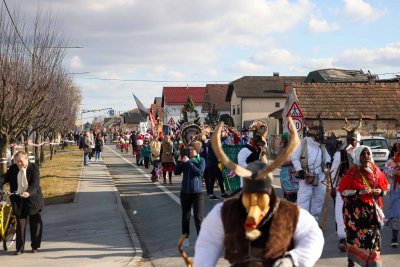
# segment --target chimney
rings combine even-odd
[[[279,72],[273,72],[273,76],[275,77],[279,77]]]
[[[376,79],[376,75],[367,74],[369,75],[367,75],[368,81],[370,84],[375,84]]]
[[[288,94],[291,88],[291,82],[284,82],[284,93],[287,94]]]

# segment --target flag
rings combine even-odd
[[[132,93],[135,100],[137,106],[139,110],[146,114],[147,116],[149,113],[148,109],[144,107],[144,106],[138,98]]]
[[[156,121],[154,116],[151,110],[150,109],[150,113],[149,116],[150,114],[150,119],[151,127],[154,128],[156,124]]]

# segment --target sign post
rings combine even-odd
[[[174,117],[171,117],[168,122],[168,125],[171,127],[175,127],[175,122],[173,118]]]
[[[304,116],[297,102],[295,101],[293,101],[286,115],[286,118],[291,117],[296,128],[296,130],[299,134],[302,131],[303,127],[303,120]],[[287,122],[287,127],[289,131],[290,129],[291,131],[289,122]]]

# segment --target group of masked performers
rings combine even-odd
[[[347,252],[347,266],[381,266],[381,233],[383,220],[382,215],[382,198],[389,186],[386,176],[391,179],[390,206],[387,212],[388,224],[392,230],[391,247],[398,247],[398,232],[400,228],[400,142],[396,144],[397,152],[388,162],[383,173],[373,161],[372,153],[369,147],[360,145],[360,124],[353,128],[348,126],[347,120],[343,128],[347,134],[346,139],[347,145],[331,157],[324,145],[321,136],[321,125],[309,127],[305,133],[305,137],[301,142],[295,130],[282,135],[282,149],[275,161],[267,165],[265,139],[268,130],[266,126],[258,122],[249,133],[249,142],[239,153],[237,163],[231,161],[222,150],[222,127],[221,123],[212,136],[211,144],[218,160],[229,169],[242,178],[242,187],[236,194],[215,206],[202,222],[195,248],[194,266],[215,266],[222,252],[232,266],[313,266],[321,256],[324,243],[324,239],[319,223],[323,207],[329,187],[335,203],[335,217],[337,233],[339,241],[338,249]],[[281,167],[281,183],[285,200],[277,196],[272,185],[272,171]]]

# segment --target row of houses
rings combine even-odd
[[[275,134],[287,131],[287,117],[292,116],[295,120],[297,130],[301,133],[303,128],[319,124],[319,118],[323,119],[325,132],[332,132],[342,137],[345,133],[341,128],[346,117],[351,123],[362,117],[363,121],[362,135],[375,134],[390,136],[394,135],[399,127],[400,113],[400,84],[398,78],[382,79],[359,70],[324,69],[310,72],[307,76],[280,76],[278,72],[270,76],[244,76],[228,84],[208,84],[204,87],[163,87],[162,97],[156,97],[150,107],[153,113],[163,119],[164,124],[175,125],[182,115],[181,109],[186,102],[188,96],[191,96],[202,121],[214,106],[220,114],[229,114],[233,119],[236,128],[240,130],[246,128],[255,120],[260,119],[276,121]],[[124,118],[126,123],[137,123],[141,115],[128,115],[136,112],[130,111]]]

